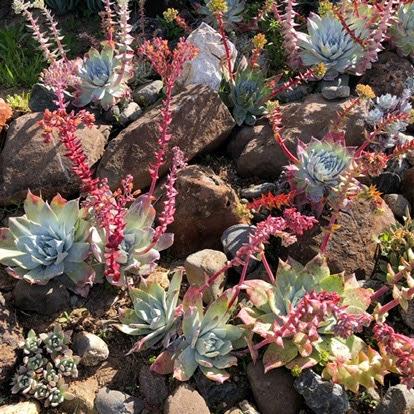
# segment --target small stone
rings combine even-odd
[[[271,193],[277,190],[277,188],[276,184],[267,182],[262,184],[252,185],[247,188],[243,189],[242,189],[240,193],[241,197],[249,199],[257,198],[261,196],[262,194],[266,194]]]
[[[257,410],[251,403],[246,400],[244,400],[239,403],[240,410],[241,409],[243,413],[244,414],[260,414]]]
[[[297,101],[301,101],[307,96],[312,93],[313,88],[311,84],[307,84],[303,85],[299,85],[291,90],[290,89],[286,90],[281,93],[277,95],[277,100],[282,103],[288,103]]]
[[[345,414],[350,408],[348,397],[344,389],[340,385],[332,383],[331,381],[323,381],[321,377],[312,370],[308,369],[303,372],[294,382],[294,387],[304,398],[307,406],[312,409],[314,413],[335,414]]]
[[[184,265],[188,281],[195,286],[200,286],[204,284],[206,280],[206,277],[210,277],[222,268],[227,263],[227,257],[223,252],[210,249],[205,249],[198,252],[194,253],[187,257]],[[224,271],[216,280],[210,288],[206,290],[203,296],[204,303],[209,303],[215,300],[223,291],[226,274]]]
[[[396,217],[399,218],[405,217],[407,216],[407,212],[410,212],[410,205],[408,201],[403,195],[399,194],[386,194],[382,197]]]
[[[41,412],[40,406],[37,402],[33,401],[24,401],[26,402],[22,402],[15,404],[9,405],[5,405],[1,407],[0,408],[0,414],[40,414]]]
[[[94,405],[96,394],[99,388],[98,379],[92,376],[82,380],[74,380],[70,381],[68,391],[74,398],[72,399],[65,399],[61,406],[62,410],[68,413],[96,414],[96,411]]]
[[[107,344],[99,337],[91,333],[87,332],[79,332],[74,336],[73,341],[73,348],[76,354],[81,357],[81,363],[86,366],[96,366],[101,362],[107,359],[109,355],[109,350]]]
[[[232,259],[243,244],[248,242],[249,236],[252,232],[255,227],[247,224],[236,224],[226,229],[222,235],[221,240],[223,247],[224,252]],[[248,272],[251,272],[258,267],[259,262],[255,260],[251,260],[248,267]],[[241,267],[237,267],[236,270],[240,271]]]
[[[247,374],[257,406],[261,414],[297,414],[303,405],[302,397],[296,392],[293,386],[294,379],[288,370],[283,367],[274,369],[265,374],[262,362],[261,361],[254,364],[251,362],[247,368]]]
[[[189,386],[185,384],[179,386],[175,391],[173,395],[169,396],[164,406],[164,414],[210,414],[210,411],[205,401],[200,394]]]
[[[16,307],[23,310],[35,312],[42,315],[50,315],[69,308],[70,304],[70,295],[67,289],[57,278],[50,281],[45,285],[32,285],[22,280],[18,282],[12,292],[12,293]]]
[[[149,366],[144,365],[141,369],[139,373],[139,388],[147,403],[152,406],[160,406],[164,403],[168,396],[168,390],[165,377],[155,373],[150,370]]]
[[[52,111],[57,109],[57,106],[55,102],[56,97],[53,91],[44,85],[40,83],[36,83],[32,88],[29,101],[29,107],[32,112],[43,112],[47,109]]]
[[[349,75],[345,74],[344,74],[337,76],[335,79],[331,80],[321,80],[318,84],[318,90],[322,92],[322,89],[326,87],[337,86],[348,86],[349,84]]]
[[[99,414],[140,414],[144,408],[144,404],[141,400],[137,398],[121,392],[115,390],[111,390],[106,387],[99,390],[95,400],[95,407]]]
[[[400,308],[400,313],[404,322],[407,326],[413,330],[414,330],[414,300],[413,302],[412,300],[408,302],[408,306],[407,310]]]
[[[122,126],[125,126],[138,119],[143,112],[141,108],[138,104],[134,102],[130,102],[120,113],[119,117],[119,121]]]
[[[414,414],[414,389],[409,389],[404,385],[400,384],[395,386],[390,387],[387,391],[381,402],[374,412],[374,414]]]
[[[140,87],[133,92],[133,98],[136,103],[145,108],[155,103],[157,100],[162,90],[163,86],[163,82],[160,80],[156,80]]]
[[[322,91],[322,95],[325,99],[330,100],[341,99],[346,98],[350,96],[350,87],[348,86],[342,85],[344,86],[328,86],[323,88]]]

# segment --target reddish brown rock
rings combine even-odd
[[[395,222],[394,215],[386,203],[382,202],[379,208],[372,202],[354,200],[349,210],[340,213],[337,223],[340,227],[333,234],[330,240],[327,255],[329,266],[332,272],[343,272],[350,274],[355,273],[358,279],[369,278],[373,272],[376,261],[377,242],[373,239]],[[318,252],[323,239],[320,226],[316,226],[315,228],[302,237],[285,251],[284,258],[288,255],[304,264],[315,256]],[[325,221],[321,219],[322,225],[326,225]]]
[[[175,234],[175,241],[170,250],[180,257],[184,257],[195,252],[206,248],[217,249],[221,247],[220,238],[224,230],[233,225],[243,221],[237,213],[239,202],[237,195],[226,183],[209,169],[194,165],[185,168],[179,173],[176,185],[178,191],[175,220],[168,230]],[[160,201],[158,209],[163,205]]]
[[[41,192],[43,197],[50,198],[59,192],[66,197],[74,196],[79,190],[79,181],[71,171],[71,163],[64,155],[66,151],[62,144],[45,144],[42,135],[42,128],[37,124],[42,118],[42,113],[29,113],[18,118],[10,125],[4,148],[0,155],[0,205],[4,205],[21,202],[25,197],[28,189],[37,194]],[[91,166],[99,160],[103,153],[108,136],[108,129],[104,127],[98,128],[79,128],[77,135],[81,141]]]
[[[209,410],[205,401],[201,395],[190,387],[185,384],[179,386],[175,391],[167,400],[164,407],[164,414],[210,414],[210,410]]]
[[[266,123],[252,127],[244,127],[234,138],[228,148],[230,152],[237,160],[237,172],[244,177],[253,176],[268,179],[274,179],[278,177],[288,160],[275,141],[270,126]],[[290,150],[294,153],[296,152],[296,145],[299,140],[306,143],[310,141],[312,137],[319,139],[323,138],[328,131],[331,123],[335,121],[337,112],[349,104],[349,100],[334,102],[328,102],[320,95],[314,94],[308,96],[304,102],[295,102],[282,106],[282,115],[283,135]],[[357,146],[363,142],[364,123],[363,118],[366,111],[366,106],[359,106],[354,109],[345,125],[346,141],[349,146]],[[241,144],[247,141],[242,150]]]
[[[230,113],[216,92],[206,86],[198,85],[190,85],[181,93],[175,96],[172,101],[172,115],[173,119],[170,128],[172,138],[170,142],[170,148],[177,146],[182,149],[187,160],[190,160],[202,152],[211,150],[221,145],[230,133],[235,124]],[[130,173],[134,178],[134,183],[137,188],[146,188],[150,183],[150,177],[147,169],[154,159],[154,154],[158,146],[159,125],[161,120],[161,106],[158,105],[131,124],[118,135],[115,139],[111,141],[99,165],[97,174],[101,177],[107,177],[112,188],[117,187],[124,176]],[[166,174],[171,164],[171,153],[169,153],[166,162],[160,171],[161,176]]]

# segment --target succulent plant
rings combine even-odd
[[[394,22],[390,29],[391,39],[398,49],[400,53],[404,56],[409,56],[414,59],[414,2],[408,2],[400,5]]]
[[[55,277],[65,273],[78,287],[84,286],[94,275],[94,269],[85,262],[90,252],[90,246],[87,240],[89,236],[89,225],[83,218],[84,211],[79,208],[79,200],[67,201],[59,195],[55,196],[50,204],[39,197],[34,195],[29,191],[24,204],[25,216],[9,218],[9,228],[0,228],[0,263],[7,266],[8,273],[12,276],[36,284],[45,284]]]
[[[63,329],[60,325],[56,324],[54,327],[53,331],[46,334],[45,333],[40,335],[40,339],[43,341],[46,351],[54,355],[65,350],[68,340],[64,333]]]
[[[300,48],[300,54],[302,61],[305,66],[311,66],[322,63],[327,67],[328,71],[327,76],[333,76],[338,73],[342,73],[354,67],[361,56],[363,51],[360,45],[353,40],[343,27],[339,20],[332,15],[326,15],[322,17],[312,12],[308,19],[307,28],[308,26],[308,34],[300,32],[298,32],[298,45]]]
[[[79,0],[45,0],[48,7],[49,7],[59,15],[63,15],[74,10],[78,6],[79,2]]]
[[[0,132],[6,124],[8,120],[12,117],[13,111],[8,102],[7,103],[2,99],[0,97]]]
[[[56,358],[54,362],[58,372],[65,376],[76,378],[78,374],[77,366],[80,360],[79,356],[74,356],[72,350],[66,350],[63,355]]]
[[[28,394],[36,388],[37,382],[35,378],[35,373],[27,369],[27,367],[21,366],[16,373],[13,378],[12,383],[12,395],[20,392],[24,394]]]
[[[264,102],[266,97],[270,92],[270,90],[266,85],[266,81],[259,71],[255,71],[247,69],[238,72],[234,84],[230,85],[229,101],[232,108],[232,112],[236,122],[239,126],[244,123],[248,125],[254,125],[258,116],[264,115],[266,111],[266,107]]]
[[[34,398],[39,399],[37,400],[42,400],[49,397],[50,391],[49,386],[45,383],[38,383],[35,388],[34,391]]]
[[[178,318],[177,309],[178,301],[182,279],[183,270],[177,270],[173,276],[167,291],[164,290],[158,283],[142,280],[139,288],[131,288],[129,292],[133,305],[133,309],[128,309],[122,313],[120,320],[122,324],[114,325],[121,331],[129,335],[140,336],[144,337],[132,348],[136,351],[150,348],[155,346],[161,344],[166,348],[176,333]]]
[[[45,403],[45,407],[55,407],[62,403],[65,399],[70,399],[68,394],[66,392],[67,386],[61,381],[58,385],[58,386],[51,389]]]
[[[351,158],[346,148],[341,144],[327,141],[323,142],[316,140],[312,140],[309,144],[305,145],[300,143],[297,150],[298,159],[298,163],[287,167],[292,184],[299,192],[303,192],[308,200],[314,203],[318,203],[336,187],[340,182],[341,176],[350,164]]]
[[[174,377],[181,381],[185,381],[192,377],[198,367],[208,379],[222,383],[229,378],[229,374],[225,369],[237,364],[237,358],[229,353],[235,348],[236,342],[242,338],[244,331],[242,327],[228,324],[231,314],[229,307],[231,298],[234,293],[232,289],[226,292],[210,305],[204,314],[201,297],[184,305],[184,314],[182,327],[183,333],[182,342],[174,357]]]
[[[37,353],[37,354],[30,356],[25,356],[23,361],[26,365],[29,370],[32,371],[37,371],[47,364],[47,359],[43,357],[42,353]]]
[[[121,73],[121,62],[114,56],[115,52],[113,48],[106,46],[100,52],[93,48],[88,53],[79,69],[79,74],[80,82],[77,87],[76,98],[74,102],[76,106],[82,107],[92,102],[97,103],[105,110],[109,109],[128,93],[129,89],[127,82],[130,75],[127,70],[123,76]]]
[[[265,371],[285,365],[290,368],[309,368],[326,358],[329,342],[334,336],[352,336],[352,324],[368,323],[371,317],[364,311],[369,307],[371,291],[360,287],[354,276],[347,277],[342,274],[330,274],[325,258],[319,255],[304,266],[290,258],[288,262],[280,261],[274,285],[261,280],[249,280],[244,282],[243,286],[253,306],[243,306],[238,317],[255,332],[270,342],[263,356]]]
[[[42,341],[36,334],[34,330],[30,330],[24,342],[23,342],[19,344],[20,348],[23,348],[24,354],[36,354],[40,352],[40,345]]]
[[[139,275],[148,275],[153,271],[160,256],[159,252],[168,248],[173,244],[173,234],[169,233],[164,234],[154,246],[152,242],[155,231],[152,226],[157,213],[145,194],[137,198],[129,208],[125,218],[126,226],[124,230],[124,239],[120,245],[120,254],[118,260],[121,265],[121,279],[120,283],[124,284],[128,273]],[[105,235],[103,230],[98,230],[94,228],[92,232],[92,248],[96,258],[100,263],[104,263],[105,259]]]
[[[237,25],[239,23],[243,21],[243,13],[246,6],[246,0],[226,0],[227,6],[227,10],[224,14],[223,18],[226,31],[227,30],[233,30]],[[216,19],[208,6],[209,0],[204,0],[204,4],[198,8],[198,12],[202,15],[204,21],[208,24],[214,27],[217,27]]]

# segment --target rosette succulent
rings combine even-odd
[[[287,262],[280,261],[274,285],[261,280],[249,280],[244,282],[242,288],[246,291],[252,306],[243,306],[238,316],[255,333],[269,340],[270,345],[266,349],[263,358],[265,371],[285,365],[289,368],[302,369],[315,365],[326,358],[331,339],[337,336],[346,337],[352,336],[353,330],[370,322],[371,318],[365,311],[370,303],[371,290],[360,288],[355,276],[347,277],[343,274],[331,274],[324,257],[318,255],[304,266],[290,258]]]
[[[343,27],[339,20],[332,15],[328,14],[322,17],[312,12],[307,21],[308,34],[300,32],[297,33],[301,59],[305,66],[311,66],[322,63],[328,68],[328,76],[343,72],[355,66],[363,51],[361,46],[353,40]]]
[[[396,19],[390,29],[391,39],[398,49],[400,53],[404,56],[409,56],[414,59],[414,2],[408,2],[405,4],[401,4],[396,15]]]
[[[30,330],[25,341],[19,344],[20,348],[23,348],[24,354],[35,354],[39,352],[40,352],[40,345],[42,341],[36,334],[34,330]]]
[[[79,356],[74,356],[71,350],[67,349],[63,354],[55,359],[55,365],[58,372],[65,376],[75,378],[78,376],[77,366],[80,360]]]
[[[266,111],[266,107],[264,102],[266,97],[270,93],[270,89],[266,85],[266,81],[260,72],[247,69],[242,71],[238,72],[234,84],[230,85],[229,100],[232,107],[232,112],[236,122],[239,126],[244,123],[248,125],[254,125],[258,116],[264,115]]]
[[[12,387],[11,391],[13,395],[20,392],[23,394],[27,394],[31,392],[36,388],[37,384],[35,377],[35,373],[27,368],[28,367],[21,366],[18,370],[14,375],[12,382]]]
[[[246,6],[246,0],[226,0],[227,6],[227,10],[224,14],[223,18],[226,31],[227,30],[233,30],[237,25],[243,21],[243,13]],[[204,21],[208,24],[214,27],[218,27],[217,26],[216,20],[212,12],[208,6],[209,0],[204,0],[204,4],[198,8],[198,12],[202,15]]]
[[[68,342],[68,340],[63,330],[60,325],[55,325],[53,331],[48,333],[49,334],[44,333],[40,335],[40,339],[41,339],[44,345],[47,352],[53,354],[57,354],[55,353],[61,352],[65,349]]]
[[[106,46],[100,52],[92,48],[84,59],[78,74],[80,79],[80,83],[77,87],[76,98],[74,104],[77,106],[82,107],[92,102],[97,103],[105,110],[109,110],[113,106],[123,97],[128,93],[129,89],[127,82],[130,75],[126,69],[122,75],[121,61],[114,56],[115,52],[113,48]]]
[[[292,184],[299,192],[303,192],[308,200],[314,203],[318,203],[334,188],[340,183],[341,176],[351,163],[351,157],[346,148],[341,144],[327,141],[323,142],[312,140],[308,145],[299,144],[297,149],[298,163],[287,167]]]
[[[152,243],[155,233],[153,226],[156,215],[156,211],[149,201],[148,196],[144,195],[137,198],[128,209],[125,219],[124,239],[119,247],[119,254],[118,261],[121,265],[121,278],[119,283],[124,285],[127,277],[127,273],[138,275],[148,275],[153,271],[160,256],[159,252],[168,248],[173,244],[173,234],[167,233],[161,236],[157,243]],[[101,263],[105,263],[105,234],[103,230],[94,228],[92,231],[92,249],[97,260]]]
[[[120,318],[121,324],[115,325],[119,330],[129,335],[142,336],[143,338],[137,342],[133,349],[135,351],[146,349],[162,344],[166,348],[169,344],[171,340],[176,334],[179,318],[177,307],[182,279],[182,271],[178,269],[173,276],[167,291],[155,282],[150,282],[142,280],[139,288],[131,288],[129,292],[133,305],[133,309],[128,309],[121,314]]]
[[[93,268],[85,262],[90,252],[90,246],[87,240],[90,232],[90,225],[83,219],[84,211],[79,208],[79,200],[66,201],[59,194],[53,198],[50,204],[29,191],[24,204],[25,216],[9,218],[9,228],[0,228],[0,263],[8,267],[7,271],[11,276],[22,279],[34,284],[45,284],[54,277],[65,274],[80,288],[95,275]]]

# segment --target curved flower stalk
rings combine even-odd
[[[156,212],[151,203],[148,195],[144,195],[137,198],[132,204],[127,211],[124,218],[125,226],[123,230],[123,239],[119,245],[118,252],[115,259],[120,267],[120,278],[117,283],[123,285],[129,285],[128,280],[128,273],[139,275],[148,275],[153,271],[160,256],[159,252],[168,248],[173,244],[173,234],[169,233],[161,234],[157,242],[153,243],[155,232],[153,225],[156,216]],[[99,228],[93,228],[92,233],[92,250],[96,260],[100,263],[105,263],[105,242],[107,239],[105,229]]]
[[[246,6],[246,0],[226,0],[227,6],[227,10],[223,13],[224,27],[226,31],[230,31],[235,29],[237,25],[243,21],[243,13]],[[217,28],[217,21],[213,13],[209,7],[210,0],[204,0],[205,4],[197,8],[197,11],[202,17],[205,22],[210,25]]]
[[[76,98],[74,102],[75,105],[81,107],[85,106],[92,102],[100,104],[104,110],[108,110],[117,103],[120,99],[128,94],[129,88],[127,82],[129,78],[126,71],[124,76],[120,76],[119,72],[122,68],[122,63],[118,58],[114,57],[115,52],[112,47],[107,46],[100,52],[92,48],[84,59],[82,65],[80,66],[78,74],[80,81],[77,87]]]
[[[29,191],[24,204],[25,215],[9,219],[9,228],[0,228],[0,263],[7,266],[7,272],[12,276],[34,284],[45,284],[55,277],[65,273],[79,289],[91,282],[95,274],[93,268],[85,262],[90,253],[90,246],[87,240],[90,233],[90,226],[84,219],[85,211],[79,208],[79,200],[66,201],[59,195],[55,196],[50,204]]]
[[[281,262],[273,285],[261,280],[248,280],[242,285],[254,307],[243,306],[238,316],[246,325],[264,339],[256,345],[249,346],[255,352],[262,347],[268,345],[263,357],[265,371],[285,365],[289,368],[304,369],[315,365],[326,358],[329,345],[335,336],[346,338],[352,337],[354,332],[359,332],[363,327],[370,324],[371,318],[365,311],[370,303],[371,290],[360,288],[354,276],[346,278],[343,274],[331,275],[325,257],[317,256],[304,267],[295,261]]]
[[[185,381],[191,378],[198,367],[204,375],[211,380],[222,383],[230,377],[229,373],[224,369],[237,365],[237,358],[230,354],[244,334],[244,328],[228,324],[231,314],[231,302],[233,293],[230,289],[212,303],[204,314],[201,296],[196,294],[191,298],[191,291],[187,292],[187,298],[184,302],[184,313],[182,326],[183,337],[178,340],[177,350],[170,357],[174,365],[174,377],[181,381]],[[159,360],[163,361],[169,350],[159,356],[154,364],[155,371],[160,368]]]
[[[396,15],[396,18],[392,25],[390,29],[391,39],[397,48],[400,53],[404,56],[414,58],[414,2],[401,3]]]
[[[308,34],[300,32],[297,33],[298,40],[298,44],[302,61],[305,66],[312,66],[321,63],[325,65],[328,70],[326,77],[335,77],[339,73],[344,73],[346,70],[354,68],[358,60],[362,55],[362,47],[352,39],[343,27],[341,23],[335,17],[328,15],[321,17],[313,12],[308,18]]]
[[[133,346],[130,352],[135,352],[151,348],[161,344],[166,349],[173,338],[176,336],[180,314],[177,309],[183,271],[178,269],[173,276],[167,291],[155,282],[149,282],[144,279],[141,282],[139,288],[130,288],[129,293],[133,305],[133,309],[128,309],[120,314],[120,324],[114,325],[122,332],[129,335],[144,337]]]
[[[338,186],[341,180],[341,175],[346,171],[350,164],[352,158],[345,147],[339,143],[326,141],[322,142],[314,139],[307,145],[300,143],[297,150],[298,161],[294,164],[290,165],[286,167],[291,185],[299,193],[303,193],[307,200],[314,204],[320,203],[326,196],[333,195],[333,189]]]

